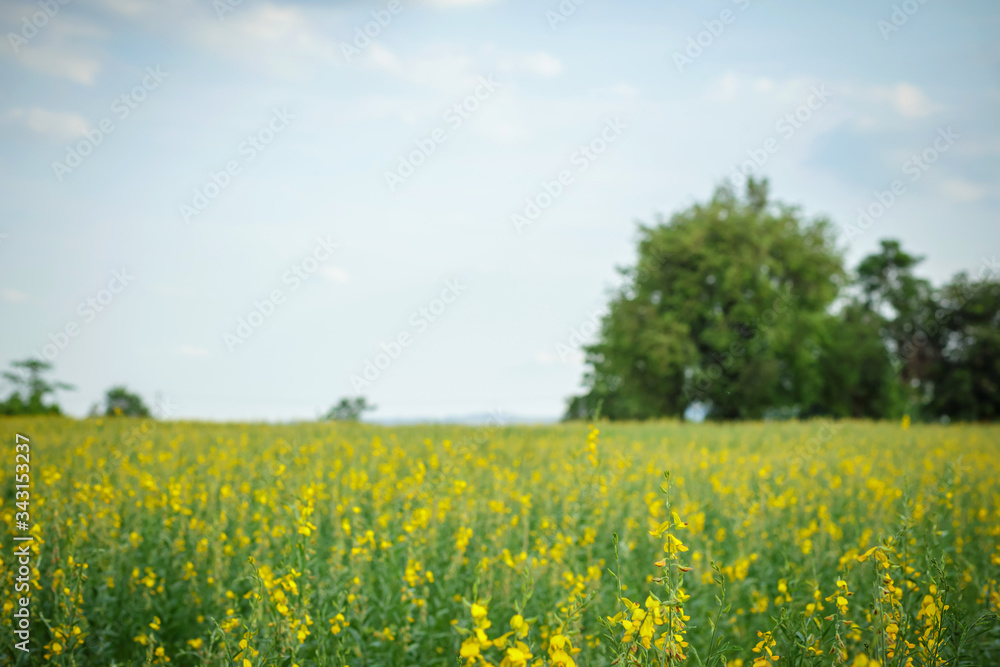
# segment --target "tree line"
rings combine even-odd
[[[48,380],[46,376],[53,368],[51,363],[37,359],[29,359],[11,362],[11,370],[4,372],[2,377],[13,387],[9,395],[0,402],[0,416],[51,415],[63,415],[62,409],[54,397],[56,392],[75,389],[72,385],[62,382]],[[123,385],[117,385],[107,390],[102,401],[93,405],[88,413],[90,417],[125,417],[152,418],[152,412],[140,395],[133,392]],[[319,418],[323,420],[336,421],[360,421],[364,413],[376,409],[374,405],[369,404],[366,397],[344,397]]]
[[[908,253],[897,240],[881,240],[879,250],[848,271],[828,218],[805,219],[798,208],[769,199],[768,181],[750,179],[743,194],[726,185],[717,188],[711,199],[649,225],[639,225],[636,264],[621,269],[623,284],[613,293],[596,342],[585,348],[587,369],[583,378],[584,394],[569,398],[566,419],[592,419],[599,415],[614,419],[682,418],[696,408],[715,420],[782,418],[819,416],[888,419],[909,415],[912,419],[979,421],[1000,418],[1000,283],[993,266],[986,262],[973,277],[961,272],[939,288],[915,273],[923,258]]]

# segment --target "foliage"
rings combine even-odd
[[[924,259],[906,252],[897,240],[881,240],[879,251],[862,259],[849,281],[843,272],[826,220],[804,221],[795,208],[768,201],[767,181],[750,180],[742,200],[726,187],[719,188],[707,204],[698,204],[653,227],[640,226],[637,265],[622,270],[626,283],[612,298],[597,342],[586,348],[590,370],[584,375],[585,394],[570,398],[565,419],[592,419],[599,413],[616,420],[682,416],[692,407],[706,407],[708,419],[783,418],[817,416],[896,419],[905,413],[928,419],[1000,420],[1000,282],[985,275],[974,282],[962,273],[939,289],[913,272]]]
[[[863,293],[858,302],[870,316],[879,320],[885,346],[898,369],[899,380],[909,391],[910,411],[931,418],[945,417],[960,420],[1000,420],[1000,282],[987,276],[972,281],[966,274],[959,274],[939,289],[933,288],[927,281],[913,276],[912,270],[923,259],[906,254],[897,241],[883,241],[881,252],[863,259],[858,269],[858,283]]]
[[[111,388],[106,392],[104,416],[151,417],[151,412],[139,395],[131,392],[123,384]]]
[[[355,422],[360,420],[364,412],[375,410],[376,406],[368,404],[366,397],[356,397],[352,399],[344,397],[340,400],[338,404],[334,406],[328,411],[324,417],[326,420]]]
[[[906,391],[899,377],[894,359],[883,341],[884,318],[857,302],[847,304],[839,314],[828,316],[820,338],[817,370],[823,381],[816,402],[808,412],[812,415],[861,418],[899,418],[907,409]]]
[[[837,294],[844,273],[826,220],[805,221],[795,208],[768,201],[767,182],[750,180],[745,197],[739,198],[728,187],[720,187],[707,204],[698,204],[653,227],[639,226],[638,266],[623,270],[627,284],[612,298],[599,341],[587,349],[587,360],[593,370],[584,378],[589,392],[570,406],[570,414],[589,413],[601,400],[604,414],[613,419],[681,416],[693,402],[707,403],[711,419],[759,418],[776,406],[808,406],[815,402],[819,389],[816,353],[827,309]]]
[[[0,662],[36,665],[123,665],[127,664],[394,667],[399,665],[527,667],[633,665],[875,665],[997,665],[1000,648],[1000,518],[998,427],[824,421],[722,424],[643,423],[504,428],[476,438],[471,427],[432,425],[390,428],[343,422],[263,425],[150,422],[142,437],[133,437],[139,419],[0,418],[0,458],[14,461],[15,432],[31,439],[31,655],[15,656],[11,606],[0,617]],[[14,591],[18,561],[7,550],[0,558],[0,586]],[[0,521],[14,534],[15,503],[10,484],[0,496]]]
[[[59,390],[73,389],[72,385],[61,382],[49,382],[41,376],[52,369],[52,364],[34,358],[11,362],[12,371],[3,372],[3,377],[14,385],[14,392],[5,400],[0,402],[0,415],[61,415],[61,410],[57,403],[48,403],[45,398]]]
[[[926,375],[933,386],[927,409],[933,415],[944,415],[957,420],[1000,420],[1000,281],[985,279],[974,281],[962,273],[941,290],[937,309],[933,319],[926,320],[926,324],[913,334],[913,357],[929,347],[933,350],[932,363]]]

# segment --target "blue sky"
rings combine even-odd
[[[927,258],[922,272],[938,283],[961,269],[975,273],[999,254],[1000,6],[984,1],[810,3],[754,0],[652,3],[407,0],[365,2],[42,0],[0,6],[0,137],[0,363],[48,352],[60,378],[77,386],[60,397],[68,412],[81,415],[114,383],[169,402],[172,416],[217,419],[309,419],[343,396],[362,393],[379,407],[375,419],[439,418],[488,412],[538,418],[558,417],[584,372],[578,343],[589,340],[616,277],[615,267],[634,260],[635,225],[702,200],[746,160],[771,180],[774,196],[835,222],[850,266],[889,236]],[[857,228],[858,208],[874,210],[896,180],[899,193],[865,229]]]

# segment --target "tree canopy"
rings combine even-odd
[[[359,421],[364,412],[376,409],[376,406],[368,404],[367,399],[363,397],[347,398],[343,398],[326,413],[324,417],[325,420],[341,421]]]
[[[598,413],[615,420],[683,416],[692,406],[703,406],[710,420],[822,415],[841,417],[895,418],[903,414],[966,419],[995,419],[1000,411],[1000,340],[998,314],[1000,284],[989,280],[971,281],[962,276],[938,291],[912,271],[924,259],[907,253],[896,240],[883,241],[879,252],[863,259],[853,274],[846,271],[828,219],[806,219],[797,207],[770,200],[767,180],[749,180],[742,196],[727,186],[719,187],[707,203],[699,203],[651,226],[639,225],[636,265],[620,269],[625,281],[612,296],[596,342],[586,348],[585,394],[570,399],[566,418],[592,418]]]
[[[61,382],[50,382],[42,376],[52,370],[52,364],[34,358],[11,362],[12,371],[3,372],[3,377],[14,386],[13,392],[4,400],[0,402],[0,415],[22,415],[63,414],[58,404],[46,401],[48,396],[54,395],[56,391],[73,389],[72,385]]]
[[[104,403],[104,415],[111,417],[117,416],[136,417],[151,417],[150,410],[139,395],[131,392],[122,384],[109,389],[106,393]]]

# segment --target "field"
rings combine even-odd
[[[1000,664],[1000,483],[1000,427],[821,421],[727,425],[660,423],[491,428],[307,423],[288,426],[27,418],[0,420],[3,466],[2,637],[0,663],[76,665],[166,664],[183,665],[601,665],[617,664],[862,665]],[[30,438],[30,655],[15,649],[18,562],[9,535],[22,535],[15,522],[15,432]]]

